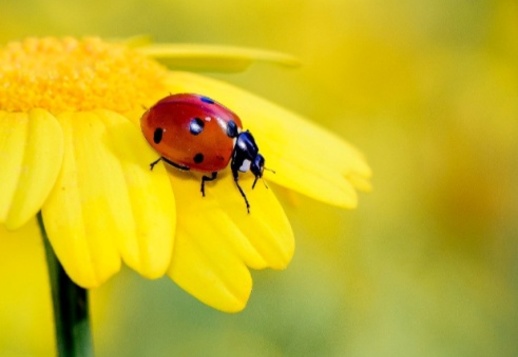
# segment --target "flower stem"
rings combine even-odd
[[[57,258],[48,239],[45,229],[41,212],[38,215],[38,222],[44,242],[49,275],[51,286],[54,315],[57,351],[59,357],[84,357],[93,356],[93,349],[88,310],[88,306],[87,291],[73,283],[64,270]]]

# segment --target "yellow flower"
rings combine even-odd
[[[241,69],[257,59],[289,64],[294,62],[290,57],[263,51],[179,45],[141,45],[105,42],[95,38],[42,38],[10,43],[0,50],[0,223],[10,230],[19,229],[41,210],[46,231],[53,248],[67,273],[75,283],[86,288],[97,287],[119,271],[122,261],[146,278],[157,278],[167,274],[184,289],[205,303],[223,311],[239,311],[246,305],[252,285],[249,268],[285,268],[293,256],[294,240],[290,225],[274,193],[277,188],[259,184],[252,190],[253,175],[243,175],[240,179],[252,207],[249,215],[229,173],[225,169],[216,181],[207,183],[205,198],[199,192],[199,175],[194,172],[183,173],[160,164],[151,172],[148,165],[159,156],[148,145],[140,132],[139,121],[144,110],[166,95],[179,92],[197,92],[216,99],[235,111],[254,135],[269,166],[277,172],[265,172],[266,180],[288,189],[337,206],[351,208],[357,204],[355,188],[368,189],[370,170],[359,152],[338,137],[288,111],[233,86],[188,72],[169,71],[153,57],[174,67]]]

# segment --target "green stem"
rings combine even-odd
[[[51,286],[58,357],[86,357],[93,356],[93,349],[88,310],[88,300],[87,291],[73,283],[64,270],[57,258],[48,239],[45,229],[41,212],[38,215],[38,221],[40,229],[44,242],[49,275]]]

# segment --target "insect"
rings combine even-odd
[[[243,131],[240,118],[230,110],[217,102],[203,95],[186,93],[167,96],[159,101],[145,112],[141,119],[141,128],[145,137],[149,143],[161,156],[149,165],[151,169],[162,160],[174,167],[183,170],[194,170],[209,174],[201,176],[201,193],[205,197],[205,182],[216,180],[218,172],[228,166],[229,161],[234,181],[245,202],[248,214],[250,207],[247,197],[238,181],[240,172],[244,173],[250,171],[255,177],[252,187],[253,190],[258,179],[263,176],[265,160],[261,154],[253,136],[248,130]]]

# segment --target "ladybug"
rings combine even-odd
[[[240,172],[244,173],[250,171],[255,177],[252,187],[253,190],[258,179],[263,176],[265,160],[261,154],[253,136],[249,131],[243,131],[240,118],[229,109],[217,102],[203,95],[185,93],[170,95],[162,99],[146,111],[141,118],[141,129],[149,144],[162,156],[150,164],[151,169],[162,160],[172,166],[181,170],[193,170],[208,173],[201,178],[201,193],[205,197],[205,182],[216,180],[218,172],[228,166],[229,161],[234,181],[241,195],[244,199],[248,213],[250,212],[250,207],[247,197],[238,182]]]

